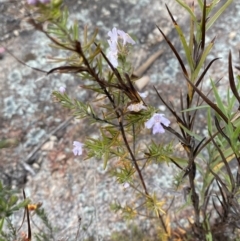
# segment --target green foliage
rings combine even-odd
[[[37,208],[35,212],[38,217],[40,218],[47,229],[48,230],[44,231],[43,230],[38,233],[35,233],[34,235],[37,241],[42,241],[50,239],[50,238],[54,240],[54,229],[48,218],[48,216],[44,209],[42,208]]]
[[[171,162],[171,157],[173,154],[173,148],[172,143],[167,144],[169,145],[163,146],[163,144],[158,144],[153,141],[152,141],[150,145],[148,145],[148,152],[144,154],[147,155],[145,156],[152,158],[150,159],[159,163],[164,163],[164,162],[168,163]]]
[[[131,161],[124,160],[124,155],[121,160],[120,158],[121,165],[118,168],[113,170],[112,173],[112,175],[116,177],[117,181],[121,184],[128,183],[133,183],[132,177],[133,178],[135,171],[130,162]]]
[[[101,138],[97,139],[89,138],[85,141],[85,145],[88,150],[88,158],[95,157],[99,159],[103,158],[104,162],[104,169],[106,168],[108,160],[112,158],[116,152],[117,153],[119,157],[121,155],[120,151],[121,147],[119,139],[119,132],[109,126],[108,126],[103,129],[99,130],[101,131]]]
[[[25,207],[29,202],[29,200],[25,200],[21,202],[18,202],[18,197],[14,194],[15,192],[6,188],[7,187],[3,187],[2,183],[0,181],[0,219],[3,220],[8,217],[12,215],[15,211],[17,211]]]
[[[129,225],[128,230],[123,231],[119,232],[114,232],[109,240],[114,241],[123,241],[127,240],[138,241],[153,241],[157,240],[157,234],[154,234],[150,236],[148,230],[144,230],[136,225]]]
[[[29,199],[25,199],[24,201],[19,201],[18,196],[17,198],[16,192],[6,187],[5,188],[1,182],[0,183],[0,240],[10,240],[16,237],[16,228],[13,226],[10,217],[16,212],[23,209],[27,206],[30,201]],[[6,224],[8,228],[8,232],[4,231],[5,224]]]
[[[0,140],[0,149],[5,148],[14,147],[12,146],[17,146],[19,141],[16,139],[12,139],[8,138],[10,139]]]

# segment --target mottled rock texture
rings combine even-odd
[[[92,98],[90,94],[78,87],[81,82],[76,76],[66,74],[62,75],[55,74],[47,77],[42,73],[21,64],[6,52],[1,54],[0,67],[0,138],[15,138],[19,141],[16,147],[1,150],[0,169],[0,176],[6,184],[13,186],[24,186],[28,196],[37,202],[43,202],[43,206],[49,214],[50,221],[59,228],[58,237],[68,237],[72,241],[77,229],[78,214],[82,219],[82,225],[87,227],[87,231],[81,233],[82,237],[98,236],[100,240],[107,240],[113,231],[126,230],[127,226],[119,214],[112,213],[109,208],[109,204],[114,200],[131,203],[132,191],[119,186],[114,179],[108,175],[108,171],[104,171],[102,161],[98,160],[83,161],[81,157],[74,158],[71,151],[73,140],[83,141],[85,136],[90,133],[95,134],[84,120],[73,121],[65,128],[53,136],[28,162],[35,174],[31,174],[21,163],[25,161],[28,155],[55,127],[68,118],[70,112],[61,108],[51,97],[51,92],[65,85],[69,94],[84,101]],[[90,30],[97,27],[99,31],[99,40],[106,41],[108,31],[115,26],[131,34],[137,41],[134,51],[133,61],[136,67],[140,65],[150,55],[160,49],[164,49],[164,54],[150,67],[147,73],[152,79],[146,89],[149,93],[148,103],[164,108],[152,88],[153,84],[165,98],[174,102],[178,108],[180,90],[185,91],[185,83],[178,64],[173,54],[164,41],[156,26],[157,25],[166,33],[177,49],[181,52],[181,45],[178,39],[163,2],[158,0],[129,0],[113,1],[99,0],[83,1],[70,0],[65,1],[69,8],[71,21],[77,20],[81,30],[86,23]],[[18,58],[30,66],[48,71],[55,65],[48,63],[46,56],[61,55],[49,47],[49,40],[42,34],[33,30],[25,21],[26,12],[23,1],[13,3],[0,0],[0,26],[1,44],[6,47]],[[226,78],[227,68],[227,56],[230,49],[233,53],[233,61],[237,63],[240,38],[239,26],[240,12],[240,3],[236,0],[221,17],[209,32],[208,42],[217,35],[216,43],[209,60],[215,57],[222,57],[213,66],[211,72],[213,79]],[[172,166],[164,166],[155,164],[144,174],[148,179],[147,183],[160,195],[166,193],[170,195],[169,191],[172,186],[172,175],[174,170]],[[175,1],[171,0],[168,5],[172,13],[183,28],[185,33],[188,33],[188,18]],[[144,229],[151,229],[151,223],[143,218],[137,222]],[[204,116],[199,116],[199,133],[203,134],[205,121]],[[224,97],[226,87],[223,82],[221,89]],[[182,202],[182,195],[178,193],[173,193]],[[159,137],[158,141],[164,141],[168,137]],[[176,126],[173,119],[172,127]]]

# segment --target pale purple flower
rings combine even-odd
[[[39,0],[27,0],[27,3],[30,5],[36,5],[38,1]]]
[[[118,57],[117,53],[110,51],[109,51],[107,55],[107,57],[113,66],[114,67],[116,68],[118,65]]]
[[[74,141],[73,144],[74,147],[73,150],[72,150],[75,156],[80,155],[82,155],[82,148],[84,144],[80,142],[76,141]]]
[[[117,43],[110,40],[108,40],[109,45],[110,49],[110,51],[115,53],[118,54]]]
[[[118,54],[117,43],[113,41],[109,40],[108,41],[110,48],[109,52],[108,52],[107,56],[112,65],[116,68],[118,65]]]
[[[130,184],[126,182],[124,183],[123,184],[124,189],[128,188],[129,186],[130,188]]]
[[[63,86],[62,85],[59,89],[59,91],[62,95],[63,94],[66,92],[66,88]]]
[[[0,54],[3,54],[5,51],[6,50],[2,47],[0,47]]]
[[[134,44],[135,42],[128,34],[121,30],[117,30],[117,28],[115,27],[110,31],[109,30],[108,35],[110,38],[108,41],[108,42],[110,49],[107,55],[108,58],[112,65],[116,68],[118,65],[118,53],[119,49],[118,40],[120,37],[123,41],[123,46],[127,43],[129,43]],[[121,50],[120,51],[121,53]]]
[[[127,107],[128,110],[131,111],[135,112],[139,112],[140,110],[147,109],[146,106],[144,106],[142,102],[137,103],[133,104],[132,104]]]
[[[146,122],[145,123],[145,127],[149,129],[153,128],[153,134],[160,133],[164,133],[165,131],[162,125],[160,124],[163,124],[168,127],[170,125],[170,121],[166,118],[165,119],[164,114],[160,114],[156,113]]]
[[[143,97],[143,99],[147,97],[148,93],[147,91],[143,92],[142,93],[140,92],[137,93],[139,94],[142,99]]]
[[[50,2],[52,0],[39,0],[42,4],[46,4]]]
[[[52,0],[27,0],[27,3],[30,5],[35,5],[39,2],[43,4],[46,4],[50,2]]]
[[[123,45],[126,45],[124,44],[129,43],[133,45],[135,44],[135,41],[129,36],[130,35],[121,30],[117,30],[117,32],[120,37],[123,41]]]
[[[118,32],[116,31],[118,31],[115,27],[112,29],[113,30],[108,32],[108,36],[110,37],[110,41],[113,43],[117,44],[118,38]]]

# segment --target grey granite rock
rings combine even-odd
[[[45,209],[50,215],[50,220],[54,226],[59,228],[59,237],[73,239],[78,227],[78,214],[82,219],[82,227],[86,227],[87,231],[80,234],[82,239],[93,236],[98,240],[105,240],[110,237],[113,231],[121,231],[128,228],[119,214],[112,213],[109,209],[109,204],[114,200],[132,203],[132,191],[119,186],[114,179],[109,176],[107,172],[103,170],[103,164],[97,160],[84,161],[80,158],[73,158],[71,151],[71,144],[74,137],[68,134],[76,135],[73,126],[81,126],[83,131],[78,130],[77,137],[82,141],[89,128],[85,122],[79,121],[71,123],[53,145],[60,152],[66,157],[58,160],[50,159],[51,152],[39,151],[42,158],[38,157],[34,162],[38,163],[36,176],[32,176],[22,168],[19,159],[24,161],[29,153],[59,122],[59,117],[63,122],[69,113],[63,111],[51,100],[51,92],[65,85],[70,94],[87,101],[89,94],[75,86],[80,84],[76,76],[66,75],[52,75],[48,77],[41,73],[20,64],[11,56],[6,53],[0,63],[0,103],[1,123],[8,131],[1,129],[0,134],[5,137],[15,128],[22,130],[21,145],[5,152],[0,164],[5,168],[0,170],[1,173],[10,168],[12,172],[6,172],[8,176],[23,179],[19,172],[23,173],[28,180],[25,186],[26,193],[35,201],[41,201]],[[166,99],[173,100],[177,106],[180,89],[184,90],[185,83],[180,71],[178,63],[166,43],[161,42],[162,38],[155,25],[164,30],[179,51],[181,46],[176,34],[172,29],[172,24],[162,1],[152,0],[129,0],[113,1],[99,0],[83,1],[69,0],[65,2],[69,7],[72,21],[78,20],[81,30],[86,23],[90,29],[99,28],[99,39],[106,39],[108,31],[115,26],[131,34],[137,41],[134,58],[137,66],[141,63],[150,55],[159,49],[164,49],[164,55],[155,62],[147,72],[151,80],[147,88],[149,92],[148,102],[156,106],[162,106],[152,88],[153,84]],[[208,42],[217,34],[216,42],[211,58],[222,56],[222,59],[214,64],[211,73],[215,79],[225,76],[227,72],[227,56],[230,48],[233,52],[233,60],[237,62],[240,37],[239,29],[240,3],[235,0],[209,33]],[[30,66],[49,71],[54,65],[47,62],[46,56],[55,54],[48,45],[48,41],[43,34],[27,29],[22,29],[17,25],[20,34],[4,43],[18,58],[23,60]],[[147,185],[151,185],[158,194],[176,195],[182,200],[182,193],[171,193],[172,181],[174,170],[172,166],[153,165],[145,174],[148,178]],[[167,4],[183,29],[187,32],[187,18],[175,1],[171,0]],[[9,5],[0,5],[1,32],[8,32],[8,21],[19,21],[12,16],[3,17],[3,13]],[[148,228],[152,225],[142,218],[137,222],[142,227]],[[19,9],[11,6],[11,11],[18,13]],[[222,94],[224,97],[226,85],[222,85]],[[12,164],[20,168],[11,169]],[[17,185],[16,180],[13,184],[10,180],[11,185]],[[168,176],[164,175],[168,169]],[[3,174],[2,179],[7,180]],[[28,26],[22,22],[22,26]],[[48,119],[50,115],[54,119]],[[68,140],[63,138],[68,136]],[[159,138],[159,142],[164,139]],[[15,160],[10,165],[11,160]]]

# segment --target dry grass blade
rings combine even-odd
[[[138,103],[138,102],[142,101],[142,100],[137,91],[132,83],[132,82],[128,74],[126,72],[124,75],[127,81],[128,85],[126,83],[123,87],[125,90],[126,88],[126,93],[129,97],[131,101]]]
[[[170,157],[170,159],[178,168],[182,170],[183,168],[176,162]]]
[[[196,82],[195,86],[197,87],[201,82],[208,70],[215,61],[219,59],[220,58],[216,58],[212,60],[207,66],[204,70],[200,77],[199,78]]]
[[[227,217],[228,209],[229,205],[228,201],[225,196],[223,190],[220,185],[218,180],[216,180],[216,182],[219,188],[222,198],[222,199],[221,201],[218,195],[217,197],[218,199],[221,204],[224,211],[224,217]]]
[[[180,97],[180,102],[181,110],[184,110],[183,99],[182,91],[181,90]],[[182,119],[185,124],[186,127],[189,123],[186,122],[185,115],[183,111],[182,114]],[[188,121],[188,118],[187,119]]]
[[[202,23],[202,36],[201,45],[201,49],[203,50],[205,46],[205,42],[206,28],[206,0],[204,0],[203,10]]]
[[[179,122],[180,123],[184,126],[185,126],[185,124],[182,120],[176,113],[163,99],[159,93],[155,86],[154,87],[154,88],[157,94],[160,99],[164,104],[170,111],[175,117],[178,123]]]
[[[117,69],[113,67],[113,66],[107,57],[101,49],[100,52],[105,60],[107,62],[115,76],[116,76],[119,82],[123,87],[125,84],[120,74]],[[97,46],[96,42],[95,45]]]
[[[27,241],[31,241],[31,229],[30,220],[28,207],[26,206],[25,208],[27,219],[28,232]],[[24,190],[23,189],[23,193],[24,201],[26,199],[26,195]]]
[[[74,73],[85,72],[89,72],[87,68],[80,66],[59,66],[61,67],[57,67],[52,69],[48,72],[47,71],[47,75],[51,74],[55,72],[62,73]]]
[[[206,214],[208,205],[210,198],[211,190],[209,194],[209,192],[211,185],[213,181],[213,178],[212,180],[207,188],[204,193],[204,201],[202,207],[204,217],[206,218],[207,215]]]
[[[231,51],[229,52],[228,63],[228,69],[229,79],[230,87],[233,93],[237,100],[238,100],[239,104],[240,105],[240,97],[238,93],[238,91],[236,87],[234,78],[232,64],[232,60]],[[240,106],[239,107],[240,110]]]
[[[195,36],[194,35],[193,42],[194,49],[193,52],[193,59],[195,64],[195,68],[198,64],[200,59],[200,53],[199,55],[200,49],[201,46],[197,43]]]
[[[34,67],[32,67],[24,62],[24,61],[21,60],[17,57],[6,47],[4,47],[5,51],[9,54],[21,64],[30,68],[36,71],[44,73],[46,73],[48,72],[41,69]]]
[[[204,137],[196,147],[194,151],[193,150],[193,155],[195,159],[197,152],[198,154],[198,150],[199,148],[206,138]]]
[[[189,146],[189,143],[178,133],[170,127],[168,126],[169,127],[165,126],[162,122],[161,124],[164,128],[164,129],[168,131],[177,137],[180,141],[181,142],[185,144],[187,146]]]
[[[231,182],[232,188],[232,192],[235,188],[235,183],[231,170],[227,161],[222,151],[217,144],[214,139],[211,133],[209,133],[212,142],[218,151],[221,157],[223,162],[224,162],[226,169],[227,172]]]
[[[218,209],[216,204],[213,198],[212,199],[213,206],[220,218],[222,218],[222,216]]]
[[[223,193],[223,188],[224,190],[224,191],[229,198],[231,195],[231,194],[227,188],[227,187],[220,177],[218,176],[220,175],[218,175],[212,171],[213,170],[209,167],[210,172],[211,172],[216,179],[216,181],[219,187],[221,193],[223,196],[224,201],[225,199],[225,197]],[[222,186],[222,189],[219,184],[219,182]]]
[[[210,99],[208,99],[206,95],[204,95],[202,91],[197,88],[187,77],[186,80],[193,88],[201,97],[209,106],[219,114],[226,123],[228,123],[228,119],[221,110],[222,109],[219,109],[217,105],[213,103]]]
[[[215,124],[216,127],[218,131],[227,141],[230,146],[231,146],[231,141],[228,136],[224,133],[222,129],[216,116],[214,116]]]
[[[185,76],[188,77],[188,73],[186,69],[182,60],[177,51],[171,42],[167,37],[157,25],[158,30],[160,31],[164,38],[167,42],[169,46],[172,50],[177,58],[180,65]]]
[[[171,18],[173,23],[175,24],[173,25],[178,25],[172,14],[169,9],[167,5],[165,4],[166,7],[169,14]]]
[[[134,75],[139,76],[137,77],[141,77],[147,70],[156,60],[157,59],[163,54],[164,50],[160,49],[162,50],[160,50],[153,54],[145,61],[144,62],[142,65],[135,70],[134,71]]]

